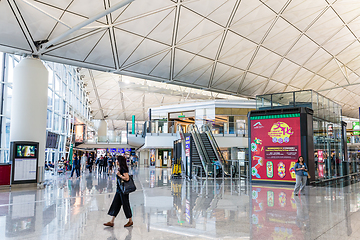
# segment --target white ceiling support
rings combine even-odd
[[[337,86],[330,88],[318,90],[318,92],[330,91],[336,89],[343,88],[345,89],[346,87],[355,86],[359,86],[360,84],[360,83],[352,83],[354,84],[349,84],[345,85]]]
[[[20,13],[18,8],[15,2],[15,0],[8,0],[8,2],[21,28],[23,33],[25,36],[26,40],[30,46],[34,55],[36,55],[38,54],[37,49],[34,43],[34,41],[27,27],[26,28],[26,23],[25,23],[23,18]]]
[[[334,58],[334,59],[343,75],[348,83],[349,84],[350,84],[348,76],[346,71],[346,67],[344,65],[345,71],[342,69],[342,67],[336,58]]]
[[[57,37],[40,46],[41,50],[40,49],[39,53],[42,53],[44,50],[57,43],[71,34],[76,31],[79,30],[84,27],[109,14],[125,6],[134,1],[135,0],[124,0],[119,3],[105,10],[86,20],[82,22],[71,28]]]
[[[44,10],[35,5],[29,1],[27,0],[20,0],[22,1],[30,6],[44,14],[49,17],[63,25],[68,28],[71,29],[71,26],[67,24],[59,19],[50,14]]]
[[[101,119],[104,119],[104,114],[103,109],[101,105],[101,103],[97,89],[97,88],[93,74],[94,73],[90,70],[87,70],[89,74],[90,79],[92,84],[98,105],[101,115]]]

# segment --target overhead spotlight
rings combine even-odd
[[[80,72],[82,68],[78,67],[77,66],[76,71],[79,73]]]

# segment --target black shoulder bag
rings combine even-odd
[[[131,175],[129,175],[129,180],[127,181],[121,180],[123,179],[118,178],[120,189],[123,194],[128,194],[133,192],[137,189],[136,188],[135,184],[133,180],[133,176]]]

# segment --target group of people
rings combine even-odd
[[[95,163],[98,168],[98,172],[99,174],[103,173],[107,173],[108,175],[114,172],[113,170],[115,163],[115,156],[111,156],[108,152],[106,156],[104,155],[101,156],[96,159]]]

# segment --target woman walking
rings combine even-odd
[[[295,165],[296,182],[294,190],[294,195],[298,197],[299,189],[304,195],[303,190],[305,187],[307,179],[308,174],[307,172],[308,170],[306,165],[302,156],[299,156],[298,160]]]
[[[112,216],[112,218],[110,222],[104,223],[105,227],[106,226],[114,227],[114,221],[120,210],[122,205],[126,218],[129,219],[127,223],[123,226],[125,227],[129,227],[133,225],[131,208],[130,207],[129,198],[129,194],[123,194],[120,189],[120,185],[119,184],[120,180],[126,181],[130,180],[128,167],[126,162],[126,158],[122,156],[118,156],[116,162],[117,167],[119,167],[119,168],[116,174],[117,182],[117,190],[110,208],[108,212],[108,215]]]

